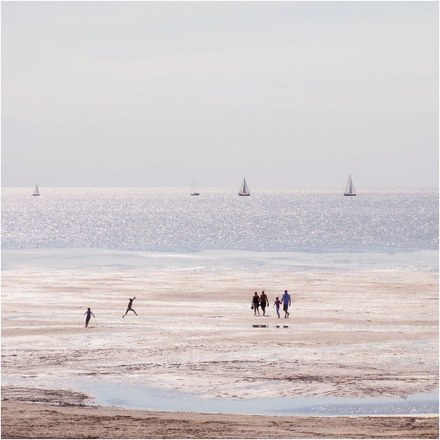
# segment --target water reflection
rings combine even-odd
[[[155,389],[131,385],[85,381],[80,385],[84,391],[94,396],[96,404],[104,406],[114,406],[126,408],[166,411],[218,413],[236,413],[262,415],[351,415],[394,414],[427,414],[438,413],[438,393],[421,393],[412,395],[404,399],[398,397],[366,398],[313,397],[291,398],[260,398],[244,399],[202,398],[186,393],[175,391]]]

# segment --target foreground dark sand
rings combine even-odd
[[[438,438],[439,432],[438,416],[373,416],[351,417],[279,417],[217,414],[173,413],[127,410],[85,406],[81,403],[86,397],[77,393],[73,393],[6,387],[2,388],[2,438],[115,438],[304,438]],[[34,402],[28,402],[29,397]]]

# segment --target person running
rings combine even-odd
[[[136,316],[138,316],[137,315],[136,311],[132,308],[132,304],[136,297],[134,296],[133,298],[129,298],[129,301],[126,312],[125,313],[122,317],[124,318],[127,314],[130,311],[134,312]]]
[[[291,297],[287,290],[285,290],[283,295],[281,299],[281,301],[283,304],[283,310],[285,313],[285,314],[284,318],[288,318],[290,314],[288,311],[289,306],[291,306]]]
[[[86,315],[85,327],[87,328],[88,326],[88,324],[91,318],[91,316],[95,317],[95,316],[91,310],[89,307],[86,312],[83,314]]]
[[[269,306],[269,301],[267,296],[264,291],[263,290],[260,296],[260,306],[262,310],[263,314],[263,316],[265,316],[265,312],[266,306]]]
[[[273,308],[274,307],[276,308],[276,312],[278,316],[279,319],[280,317],[280,310],[281,300],[280,302],[279,297],[276,297],[276,300],[274,302]]]
[[[253,297],[252,300],[252,306],[251,306],[254,310],[254,314],[256,315],[258,311],[258,315],[260,315],[259,307],[260,301],[260,299],[257,292],[255,292]]]

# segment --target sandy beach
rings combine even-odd
[[[223,270],[202,273],[196,269],[169,271],[129,271],[117,268],[88,271],[79,269],[18,267],[4,271],[2,279],[2,438],[9,438],[266,438],[438,438],[438,418],[436,414],[403,414],[339,417],[294,416],[185,413],[178,409],[167,411],[113,408],[92,394],[100,383],[184,393],[203,399],[246,399],[351,397],[358,398],[406,397],[419,393],[435,393],[438,389],[438,277],[434,272],[387,270],[378,271],[324,272],[281,271],[275,275],[264,270],[251,273]],[[272,306],[273,300],[285,287],[291,291],[294,302],[289,319],[278,319]],[[264,289],[268,293],[270,305],[266,316],[255,316],[249,305],[253,291]],[[133,306],[139,315],[130,314],[122,319],[129,297],[136,297]],[[89,306],[94,313],[89,328],[84,328],[84,312]]]

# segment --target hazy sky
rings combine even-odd
[[[343,187],[350,172],[359,191],[363,187],[438,186],[439,148],[439,71],[438,2],[14,2],[2,1],[2,186],[27,186],[112,187],[190,187],[194,178],[198,187],[238,187],[244,175],[252,188]]]

